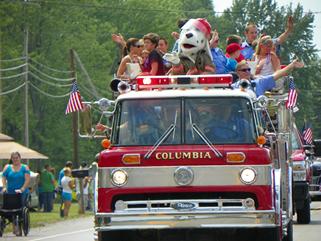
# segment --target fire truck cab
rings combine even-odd
[[[288,241],[293,240],[292,225],[292,171],[290,159],[290,138],[291,128],[289,111],[285,107],[286,96],[279,96],[254,98],[245,90],[230,88],[232,80],[231,75],[208,75],[206,76],[183,76],[183,82],[178,77],[168,76],[140,77],[133,88],[119,86],[122,92],[113,103],[112,118],[110,141],[111,145],[99,154],[97,174],[95,220],[96,239],[100,241],[119,240],[235,240],[279,240]],[[270,104],[278,111],[277,126],[272,131],[265,128],[270,117],[266,107]]]

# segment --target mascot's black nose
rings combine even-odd
[[[186,37],[189,38],[193,37],[193,33],[188,33],[187,32]]]

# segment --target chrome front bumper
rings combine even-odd
[[[202,211],[194,212],[190,211],[178,212],[167,212],[151,213],[147,212],[143,213],[97,213],[95,217],[96,226],[94,230],[99,231],[126,230],[139,229],[157,229],[180,228],[264,228],[275,227],[279,225],[275,223],[276,217],[275,211],[271,210],[271,211],[260,210],[258,211]]]

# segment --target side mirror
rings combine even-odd
[[[263,95],[259,96],[255,102],[255,104],[258,106],[256,107],[262,108],[266,108],[268,105],[269,101],[267,97]]]
[[[310,157],[314,155],[314,152],[311,150],[305,149],[305,155],[308,157]]]
[[[98,132],[98,134],[97,135],[96,124],[101,122],[106,123],[110,120],[114,113],[113,111],[108,111],[108,110],[114,103],[114,101],[111,101],[105,98],[103,98],[98,101],[92,102],[83,102],[85,107],[82,111],[78,112],[78,133],[80,137],[87,138],[106,138],[106,135],[102,132]],[[95,109],[95,105],[99,107]]]
[[[72,172],[72,176],[76,178],[83,178],[89,176],[89,168],[85,168],[81,169],[73,169]]]

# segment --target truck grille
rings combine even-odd
[[[158,193],[156,194],[147,194],[143,195],[135,194],[120,195],[113,198],[113,211],[118,212],[128,212],[132,211],[149,212],[159,212],[163,211],[166,212],[182,210],[182,211],[196,209],[200,211],[203,210],[232,210],[254,210],[259,206],[255,195],[248,193],[172,193],[165,193],[167,194]]]

